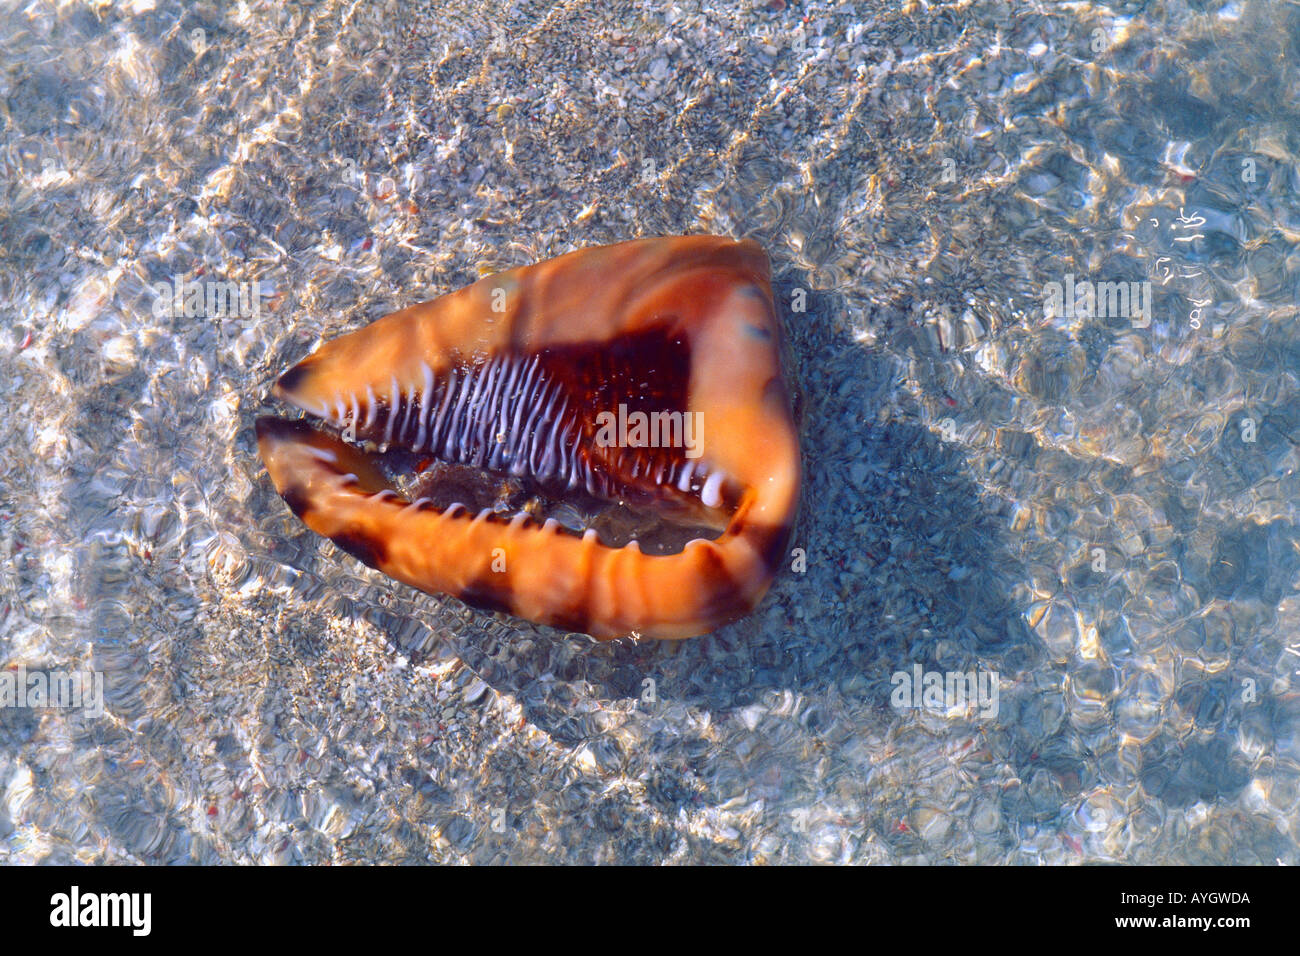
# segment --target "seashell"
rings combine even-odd
[[[316,421],[263,417],[256,423],[259,451],[276,489],[305,524],[370,566],[425,592],[452,595],[471,605],[606,639],[629,634],[672,639],[699,635],[750,612],[762,600],[785,553],[800,497],[800,452],[781,364],[782,329],[773,304],[768,259],[754,242],[700,236],[647,239],[591,248],[482,279],[467,288],[406,309],[328,342],[281,377],[272,392]],[[566,508],[592,505],[632,511],[617,534],[560,523]]]

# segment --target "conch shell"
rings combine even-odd
[[[784,558],[799,500],[800,454],[781,362],[782,329],[773,302],[767,256],[753,241],[699,236],[644,239],[579,251],[482,279],[462,290],[404,309],[327,343],[281,376],[272,393],[319,421],[260,418],[256,426],[260,454],[278,492],[304,523],[365,563],[415,588],[601,639],[629,635],[676,639],[702,634],[748,613],[760,602]],[[605,543],[600,532],[537,514],[539,496],[563,506],[572,501],[642,508],[669,523],[710,532],[681,544]],[[533,511],[489,500],[493,486],[532,496]],[[404,488],[421,460],[438,464],[431,483]]]

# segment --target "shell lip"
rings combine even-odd
[[[635,545],[649,557],[676,556],[695,540],[712,541],[724,534],[733,515],[750,490],[710,465],[707,453],[689,461],[691,466],[652,486],[630,485],[605,496],[561,483],[540,481],[529,475],[513,475],[502,469],[474,468],[425,451],[414,451],[397,441],[383,442],[357,433],[360,415],[344,400],[333,409],[301,399],[294,387],[312,360],[310,356],[281,374],[268,397],[288,406],[287,414],[264,414],[255,421],[257,442],[268,467],[279,446],[305,444],[320,449],[337,446],[332,454],[348,456],[347,465],[330,466],[342,476],[364,470],[370,475],[365,483],[369,494],[389,494],[404,506],[418,506],[449,515],[456,506],[501,524],[521,520],[527,525],[550,528],[578,538],[594,531],[601,544],[615,549]],[[268,400],[267,407],[277,411],[276,402]]]

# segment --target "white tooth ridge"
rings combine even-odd
[[[685,493],[690,491],[690,483],[692,475],[696,466],[696,462],[692,461],[687,463],[677,483],[677,488],[681,491]]]
[[[416,414],[417,410],[414,399],[414,387],[404,393],[409,395],[403,414],[394,431],[395,436],[399,442],[409,441],[408,435],[411,427],[412,416]]]
[[[385,444],[391,442],[400,396],[399,386],[395,374],[391,378],[391,391],[388,420],[386,424],[384,435],[384,440]]]
[[[419,449],[424,445],[429,420],[430,402],[434,384],[434,376],[433,371],[427,363],[421,362],[423,374],[424,386],[421,397],[419,416],[419,428],[414,448]]]
[[[312,447],[308,447],[306,450],[309,455],[321,461],[332,464],[337,463],[338,458],[336,453],[329,450]]]
[[[705,483],[700,495],[702,503],[707,507],[718,507],[721,503],[720,489],[725,476],[720,468],[711,473]]]
[[[368,429],[372,425],[377,412],[377,398],[370,384],[368,382],[366,386],[367,406],[367,414],[364,427]]]

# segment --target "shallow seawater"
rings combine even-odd
[[[0,448],[0,665],[10,672],[99,671],[105,712],[0,706],[0,862],[416,862],[1299,863],[1300,745],[1300,450],[1300,7],[1269,2],[1074,3],[445,3],[133,3],[0,5],[0,304]],[[798,380],[807,487],[791,563],[755,616],[685,644],[597,643],[418,594],[373,572],[302,527],[274,492],[257,458],[252,426],[276,375],[328,337],[504,268],[635,236],[711,232],[758,239],[770,253]],[[169,314],[159,284],[261,283],[234,314]],[[972,674],[982,699],[900,707],[898,674]],[[1080,283],[1108,285],[1089,303]]]

